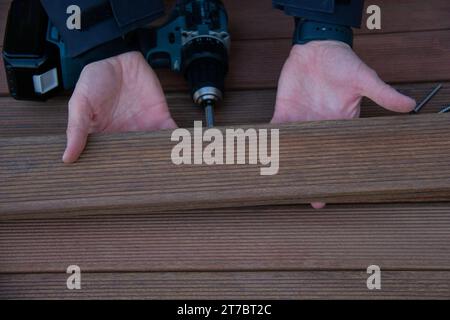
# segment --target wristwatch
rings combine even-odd
[[[340,41],[346,43],[352,47],[353,45],[353,31],[351,27],[321,22],[314,21],[301,18],[295,18],[295,31],[294,35],[293,44],[305,44],[312,41],[325,40],[331,40]]]

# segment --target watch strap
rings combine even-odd
[[[308,20],[296,18],[296,24],[293,42],[295,44],[305,44],[312,41],[328,40],[332,40],[339,41],[346,43],[352,47],[353,45],[353,31],[351,27]]]

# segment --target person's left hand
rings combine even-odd
[[[410,112],[416,105],[414,100],[401,94],[381,80],[376,73],[363,62],[359,58],[347,44],[335,41],[315,41],[304,45],[295,45],[292,49],[289,57],[284,66],[279,80],[275,111],[272,122],[276,124],[305,121],[331,120],[350,119],[359,117],[361,100],[365,96],[387,109],[398,112]],[[319,209],[324,207],[325,203],[312,203],[314,208]]]
[[[76,161],[83,151],[87,142],[88,135],[94,133],[109,133],[139,131],[151,131],[165,129],[172,129],[177,127],[169,111],[165,96],[158,78],[141,53],[137,52],[130,52],[89,64],[83,69],[69,103],[69,115],[67,131],[67,145],[63,158],[64,163],[72,163]]]

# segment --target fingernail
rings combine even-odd
[[[326,205],[325,203],[312,203],[311,205],[314,209],[319,210],[323,209],[327,206]]]
[[[62,161],[65,163],[67,163],[68,159],[67,160],[68,157],[67,150],[66,150],[63,155],[62,157]]]

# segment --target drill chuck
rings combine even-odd
[[[228,51],[223,42],[216,38],[208,36],[200,36],[187,43],[184,48],[183,52],[184,62],[184,71],[187,82],[189,83],[191,94],[195,104],[202,106],[205,110],[207,121],[207,126],[210,127],[214,126],[214,107],[216,103],[223,99],[223,95],[226,75],[228,71]]]
[[[191,94],[195,103],[200,105],[202,101],[209,99],[217,101],[222,99],[224,88],[224,82],[226,71],[224,64],[214,59],[206,58],[201,58],[191,63],[188,67],[185,75],[190,87]]]
[[[206,121],[207,127],[212,128],[214,125],[215,120],[214,119],[214,110],[215,106],[218,101],[222,100],[223,94],[220,90],[214,87],[203,87],[196,91],[193,96],[194,103],[204,108],[206,117]]]
[[[204,57],[196,60],[191,63],[186,70],[185,76],[189,84],[193,100],[195,104],[203,107],[205,111],[207,124],[208,127],[214,127],[214,110],[215,104],[223,99],[224,82],[226,71],[226,67],[223,62],[212,58]]]
[[[223,97],[223,93],[218,89],[214,87],[203,87],[196,91],[193,96],[194,103],[198,105],[201,105],[206,101],[210,100],[216,102],[220,101]]]

